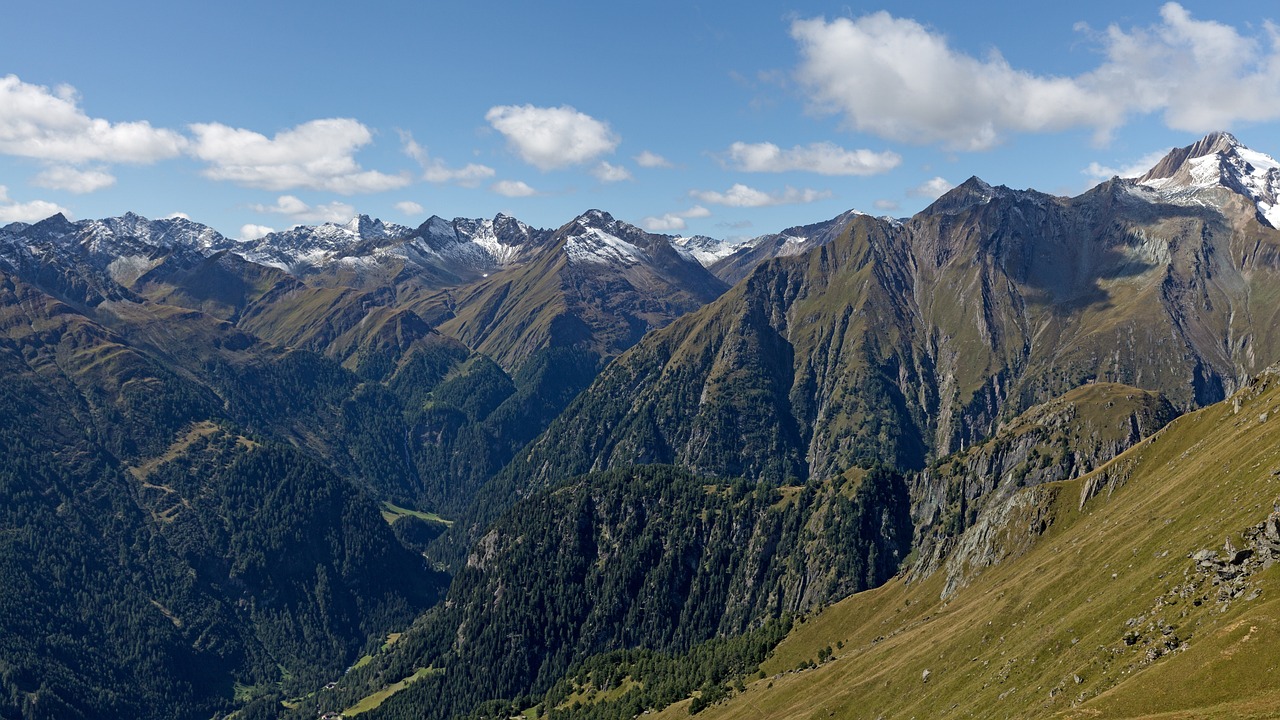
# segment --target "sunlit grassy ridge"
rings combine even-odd
[[[1211,577],[1199,575],[1189,555],[1201,549],[1220,549],[1228,537],[1240,548],[1242,532],[1268,518],[1280,493],[1280,375],[1266,374],[1231,400],[1185,417],[1086,478],[1029,488],[1021,493],[1023,507],[995,537],[1015,548],[1015,555],[977,575],[948,601],[941,600],[942,574],[909,584],[900,578],[879,589],[851,597],[798,625],[763,667],[767,676],[732,698],[703,712],[707,718],[1086,717],[1273,717],[1280,713],[1280,577],[1273,567],[1250,576],[1251,593],[1223,604]],[[831,646],[835,657],[813,669],[794,671]],[[664,711],[663,718],[687,716],[686,702]],[[1048,521],[1043,532],[1027,521],[1033,517]],[[1083,502],[1086,487],[1097,493]]]

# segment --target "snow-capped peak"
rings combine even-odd
[[[564,249],[571,263],[617,264],[630,266],[649,261],[649,255],[645,247],[650,236],[639,228],[614,219],[609,213],[593,209],[579,216],[568,226]]]
[[[1203,191],[1224,188],[1250,198],[1255,204],[1259,214],[1271,227],[1280,228],[1280,208],[1276,205],[1280,192],[1280,163],[1270,156],[1246,147],[1228,132],[1213,132],[1190,146],[1173,150],[1148,172],[1137,180],[1138,184],[1155,189],[1163,199],[1177,203],[1203,203],[1207,201]]]
[[[120,217],[80,222],[82,236],[93,242],[101,242],[109,246],[115,241],[128,239],[159,247],[189,247],[205,252],[215,251],[231,246],[232,242],[211,228],[182,217],[174,217],[156,220],[150,220],[131,211]]]
[[[723,239],[719,239],[701,235],[694,236],[679,236],[672,239],[671,244],[679,252],[693,259],[705,267],[733,254],[743,247],[752,244],[757,238],[745,237],[738,237]]]
[[[372,241],[385,241],[405,237],[414,233],[411,228],[374,219],[366,215],[358,215],[345,223],[326,223],[316,226],[297,226],[288,230],[271,233],[258,239],[242,243],[235,251],[249,260],[293,272],[304,268],[318,266],[359,253],[363,244]]]

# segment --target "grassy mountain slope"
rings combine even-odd
[[[536,482],[639,461],[675,462],[700,472],[768,479],[824,477],[881,460],[908,468],[986,438],[1003,420],[1091,380],[1119,382],[1164,393],[1181,410],[1214,401],[1279,357],[1280,232],[1258,223],[1253,207],[1237,196],[1224,197],[1224,209],[1156,205],[1124,181],[1108,182],[1075,199],[990,187],[975,177],[903,225],[864,216],[854,217],[840,237],[803,255],[769,260],[722,298],[649,337],[609,366],[553,428],[523,456],[520,474]]]
[[[160,304],[191,308],[222,319],[235,322],[247,306],[277,288],[297,289],[300,284],[281,270],[249,262],[226,250],[206,257],[190,250],[176,249],[128,285],[137,293]]]
[[[1280,406],[1280,373],[1268,371],[1230,400],[1188,415],[1084,478],[1021,490],[966,535],[968,543],[998,548],[996,564],[967,569],[967,584],[943,600],[944,574],[913,582],[902,578],[826,609],[798,627],[763,667],[768,677],[751,684],[745,692],[704,712],[707,718],[730,717],[1271,717],[1280,711],[1273,676],[1280,668],[1274,648],[1280,633],[1280,578],[1272,564],[1280,538],[1272,513],[1280,495],[1280,426],[1273,421]],[[830,646],[834,657],[812,669],[794,670]],[[688,711],[676,705],[659,717],[684,717]]]
[[[455,292],[456,316],[442,324],[441,330],[491,357],[509,371],[516,372],[531,355],[544,348],[575,346],[603,360],[612,358],[636,343],[645,333],[711,301],[726,289],[723,283],[693,261],[678,254],[663,236],[651,235],[598,211],[591,211],[558,229],[538,254],[526,264],[499,272]],[[603,252],[608,261],[584,257],[583,245],[595,240],[594,232],[605,233],[632,254],[619,258],[609,254],[614,248],[590,248],[595,252]]]

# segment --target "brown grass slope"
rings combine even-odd
[[[799,625],[764,666],[766,676],[726,702],[704,712],[706,718],[907,718],[911,717],[1256,718],[1280,716],[1280,572],[1270,566],[1280,533],[1265,524],[1280,500],[1280,371],[1270,370],[1227,401],[1185,416],[1088,476],[1021,490],[964,536],[967,543],[997,548],[995,564],[966,569],[967,585],[943,600],[944,573],[914,583],[901,578],[828,608]],[[808,670],[793,670],[831,646],[835,658]],[[688,716],[683,703],[664,711],[663,718]]]

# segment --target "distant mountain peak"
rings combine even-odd
[[[605,211],[597,209],[590,209],[575,218],[574,223],[585,228],[595,228],[604,229],[616,225],[618,222],[611,214]]]
[[[929,214],[950,214],[977,205],[985,204],[1000,196],[1008,189],[1003,186],[994,187],[975,175],[943,194],[922,212]]]
[[[617,264],[624,267],[649,262],[648,247],[651,243],[648,233],[632,225],[617,220],[607,212],[593,208],[579,216],[569,225],[564,249],[571,263]]]
[[[679,252],[695,260],[705,267],[730,256],[742,248],[752,246],[761,238],[757,237],[740,237],[720,239],[702,235],[679,236],[672,239],[671,244]]]
[[[73,224],[63,213],[59,212],[51,216],[33,224],[30,227],[48,231],[55,231],[64,233],[69,232],[74,229]]]
[[[1210,133],[1192,145],[1173,149],[1145,174],[1137,179],[1139,183],[1151,185],[1160,180],[1174,179],[1189,161],[1219,153],[1228,153],[1243,146],[1231,133],[1215,131]]]
[[[1274,228],[1280,228],[1280,208],[1276,205],[1280,192],[1280,163],[1267,154],[1250,149],[1228,132],[1211,132],[1192,145],[1173,149],[1148,172],[1137,179],[1137,183],[1154,189],[1170,201],[1193,200],[1199,203],[1202,191],[1225,188],[1251,199],[1256,205],[1259,217]]]

